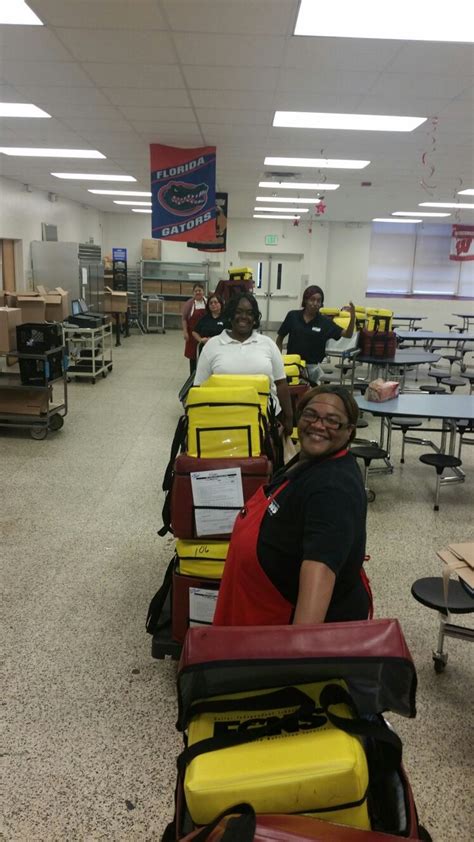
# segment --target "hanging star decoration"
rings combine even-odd
[[[421,177],[419,184],[430,196],[434,195],[431,191],[435,190],[437,186],[433,178],[436,168],[434,162],[437,144],[437,139],[438,117],[435,116],[430,119],[430,133],[431,149],[426,150],[422,153],[421,160],[423,168],[422,179]]]
[[[295,217],[293,221],[293,225],[294,227],[298,227],[300,222],[299,218]]]
[[[315,212],[317,216],[323,215],[325,213],[327,205],[324,202],[324,197],[322,197],[320,201],[315,207]]]

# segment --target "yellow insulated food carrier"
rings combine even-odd
[[[208,379],[201,384],[202,386],[217,387],[223,387],[231,390],[236,387],[248,387],[256,389],[260,400],[261,409],[262,415],[266,417],[268,413],[268,407],[270,396],[270,387],[269,378],[265,375],[259,375],[219,374],[212,374]]]
[[[243,457],[260,455],[262,450],[261,410],[259,397],[255,388],[245,387],[222,388],[218,387],[199,386],[191,389],[186,400],[186,413],[188,421],[187,440],[187,455],[208,458]]]
[[[253,280],[253,271],[251,267],[234,267],[228,270],[229,280]]]
[[[330,318],[333,318],[339,315],[340,311],[339,308],[338,308],[321,307],[319,311],[321,314],[326,316]]]
[[[228,542],[214,541],[202,541],[184,540],[178,539],[176,542],[176,552],[178,559],[178,565],[177,572],[182,575],[215,579],[221,579],[229,544]]]
[[[186,803],[195,824],[206,824],[223,810],[239,802],[250,802],[257,813],[307,813],[326,820],[363,829],[370,828],[367,803],[368,777],[367,759],[360,739],[332,726],[319,705],[320,694],[327,682],[322,682],[268,691],[257,691],[251,695],[239,693],[207,700],[208,709],[220,698],[228,709],[224,712],[215,711],[199,713],[191,719],[188,730],[188,746],[191,750],[196,743],[215,738],[217,746],[229,734],[252,734],[252,730],[270,725],[271,735],[239,745],[199,754],[188,764],[184,781]],[[352,717],[346,704],[335,704],[332,713],[344,717]],[[345,686],[343,682],[333,681],[333,685]]]
[[[366,328],[370,331],[390,331],[392,328],[393,311],[385,309],[367,308],[366,312],[367,318]]]

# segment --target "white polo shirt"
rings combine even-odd
[[[198,386],[212,374],[259,374],[268,376],[270,383],[271,391],[276,403],[276,412],[281,412],[276,390],[275,381],[284,380],[285,376],[283,361],[280,352],[275,343],[271,338],[254,331],[250,337],[243,342],[233,339],[225,329],[221,334],[210,339],[205,345],[199,357],[194,382]]]

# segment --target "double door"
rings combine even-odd
[[[261,325],[263,329],[275,329],[280,325],[289,310],[298,308],[299,302],[299,297],[301,285],[301,262],[303,255],[299,254],[275,254],[251,252],[240,252],[239,257],[243,265],[252,267],[255,286],[255,293],[262,316],[262,321]]]

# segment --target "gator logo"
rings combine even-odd
[[[187,216],[191,213],[197,213],[205,208],[208,201],[208,195],[209,187],[204,183],[197,185],[190,185],[186,183],[175,181],[171,181],[166,184],[159,190],[157,195],[158,201],[165,209],[177,215]]]

